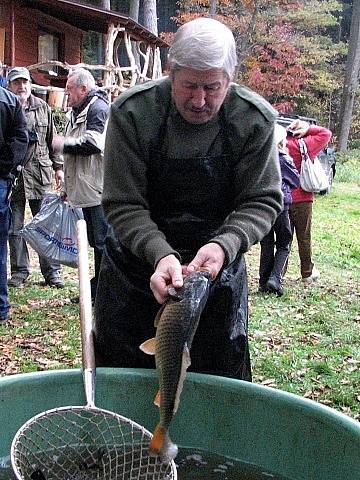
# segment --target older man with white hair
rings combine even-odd
[[[182,287],[184,277],[200,267],[210,271],[213,279],[208,300],[193,341],[191,353],[191,369],[200,372],[251,380],[251,373],[247,331],[247,283],[244,253],[267,233],[281,209],[282,201],[279,170],[273,133],[276,111],[262,98],[253,92],[233,83],[237,61],[235,40],[229,28],[214,19],[200,18],[180,26],[169,51],[170,76],[133,87],[119,97],[112,106],[106,141],[103,207],[115,234],[108,236],[103,256],[95,308],[96,324],[96,361],[99,366],[155,368],[154,359],[139,350],[139,345],[155,334],[154,321],[159,305],[168,299],[170,286]]]
[[[87,69],[77,68],[70,71],[67,80],[65,92],[68,96],[68,105],[72,108],[67,114],[67,120],[64,137],[58,137],[54,139],[53,145],[55,149],[63,153],[64,161],[64,173],[65,191],[69,204],[73,207],[81,207],[87,224],[87,229],[89,244],[94,248],[95,277],[91,280],[91,291],[92,299],[95,300],[100,265],[106,233],[108,226],[103,213],[101,203],[103,188],[103,173],[104,169],[103,158],[105,139],[105,134],[109,108],[107,93],[97,88],[94,77]],[[78,303],[78,297],[74,297],[73,301]]]

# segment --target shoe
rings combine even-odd
[[[259,294],[264,294],[269,293],[269,291],[265,284],[259,284],[258,291]]]
[[[278,296],[280,297],[284,294],[284,290],[282,286],[281,279],[278,278],[273,275],[272,274],[266,284],[266,288],[267,288],[269,292],[274,293]]]
[[[19,287],[27,281],[28,276],[16,275],[15,273],[7,282],[8,286],[14,287],[17,288]]]
[[[320,273],[318,269],[314,266],[312,270],[312,272],[310,276],[308,277],[302,278],[302,281],[305,283],[310,283],[314,281],[318,280],[319,276],[320,278]]]
[[[65,285],[64,284],[63,280],[58,276],[50,278],[46,280],[45,281],[45,285],[47,285],[53,288],[64,288]]]

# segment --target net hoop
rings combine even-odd
[[[33,480],[35,473],[41,471],[44,480],[81,480],[85,479],[110,480],[177,480],[177,473],[174,461],[166,463],[160,461],[159,457],[149,456],[148,447],[152,434],[147,429],[135,422],[114,412],[92,406],[66,406],[43,411],[26,421],[18,430],[13,439],[11,446],[11,464],[17,480]]]

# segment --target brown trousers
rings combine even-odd
[[[302,278],[308,278],[312,273],[313,267],[314,265],[312,261],[311,233],[312,213],[312,202],[298,202],[290,205],[289,214],[291,224],[292,232],[296,234],[300,264],[301,274]]]

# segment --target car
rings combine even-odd
[[[319,193],[322,194],[330,193],[332,188],[333,182],[336,172],[336,161],[335,150],[332,145],[328,144],[320,153],[318,156],[320,162],[328,178],[329,186],[326,190]]]
[[[329,183],[329,187],[321,192],[319,194],[323,195],[331,192],[332,187],[334,178],[336,173],[336,157],[335,150],[332,144],[329,143],[318,155],[319,160],[328,178]],[[303,120],[307,122],[311,125],[316,125],[317,123],[315,118],[297,115],[279,115],[277,122],[278,123],[286,128],[289,125],[295,120],[298,119]]]

